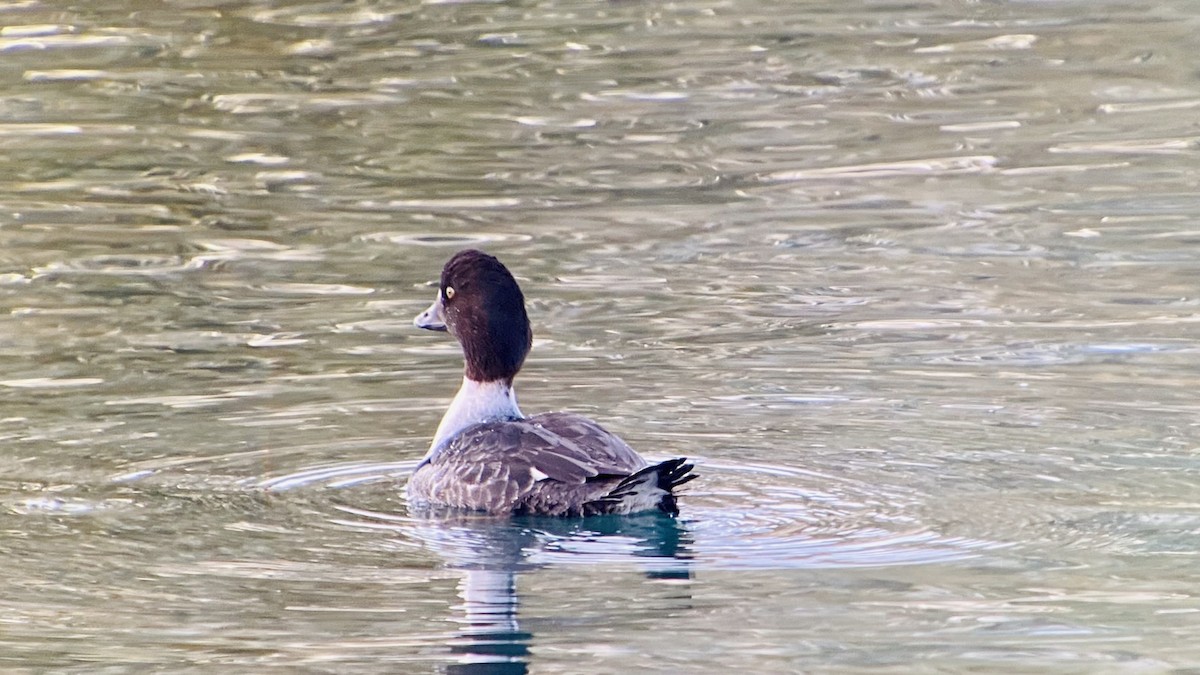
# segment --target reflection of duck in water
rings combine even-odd
[[[528,673],[535,633],[522,627],[518,615],[519,599],[517,575],[576,556],[585,561],[599,559],[605,564],[634,563],[648,578],[670,580],[684,605],[690,605],[689,579],[692,554],[690,534],[679,520],[654,512],[631,516],[603,516],[575,519],[522,516],[504,519],[460,512],[439,516],[419,511],[413,534],[444,560],[449,567],[464,571],[457,590],[462,602],[455,606],[454,620],[459,626],[449,646],[453,660],[445,672],[478,675],[514,675]]]
[[[583,516],[660,511],[670,514],[678,513],[674,489],[695,477],[691,466],[682,457],[651,466],[627,444],[590,419],[571,413],[555,412],[526,417],[518,409],[512,383],[530,349],[533,340],[521,290],[508,270],[495,258],[473,249],[456,253],[444,266],[435,303],[413,321],[420,328],[449,331],[462,346],[466,370],[461,388],[442,419],[429,450],[407,485],[411,502],[504,514]]]

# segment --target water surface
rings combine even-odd
[[[1038,2],[288,2],[63,3],[0,1],[0,563],[5,571],[0,666],[28,672],[296,672],[860,672],[1160,672],[1199,664],[1197,403],[1200,252],[1195,67],[1200,21],[1190,3]],[[510,263],[529,296],[536,346],[518,385],[524,410],[569,409],[593,416],[651,457],[693,456],[704,476],[688,486],[681,517],[558,522],[423,518],[409,512],[400,490],[459,381],[457,349],[442,336],[412,330],[444,259],[463,246],[483,247]]]

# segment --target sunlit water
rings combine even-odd
[[[1200,197],[1197,54],[1200,18],[1191,2],[555,2],[63,3],[0,0],[0,440],[0,669],[35,672],[815,672],[1154,672],[1200,665],[1200,460],[1198,456]],[[482,246],[508,262],[525,286],[535,327],[535,350],[518,384],[524,410],[569,409],[593,416],[651,457],[691,456],[703,475],[687,489],[680,518],[503,521],[409,513],[401,489],[459,380],[457,349],[444,337],[411,329],[444,259],[463,246]]]

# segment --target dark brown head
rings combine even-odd
[[[463,348],[467,378],[480,382],[503,381],[510,383],[519,370],[531,347],[532,335],[522,293],[514,278],[499,260],[480,251],[468,249],[455,254],[443,267],[437,298],[432,305],[413,320],[416,326],[423,329],[449,331]]]

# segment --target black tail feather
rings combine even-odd
[[[675,458],[643,469],[625,478],[605,495],[584,505],[585,515],[591,515],[618,512],[621,502],[634,494],[648,474],[654,474],[656,478],[656,487],[666,492],[657,505],[658,510],[671,515],[677,515],[679,511],[674,489],[698,477],[693,471],[694,465],[687,462],[687,458]]]

